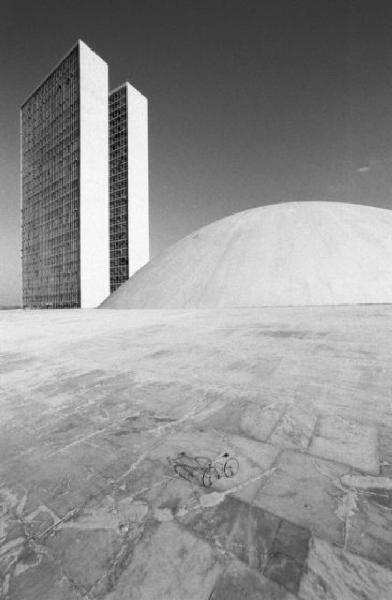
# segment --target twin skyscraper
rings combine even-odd
[[[108,65],[81,41],[75,45],[21,106],[22,246],[23,300],[24,308],[62,308],[95,307],[149,260],[148,173],[148,116],[147,99],[127,82],[109,93],[108,80]]]

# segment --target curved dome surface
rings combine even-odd
[[[206,226],[176,243],[140,270],[109,297],[101,306],[105,308],[212,308],[220,307],[322,305],[353,303],[381,303],[392,302],[392,211],[361,205],[332,202],[290,202],[256,208],[235,214]]]

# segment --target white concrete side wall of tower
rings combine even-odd
[[[149,261],[149,191],[148,168],[148,103],[146,98],[128,83],[126,84],[127,94],[128,147],[128,232],[129,262],[129,278]]]
[[[82,42],[79,43],[80,87],[80,260],[81,308],[97,307],[110,293],[109,239],[109,190],[108,123],[108,65]]]

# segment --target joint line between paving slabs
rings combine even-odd
[[[268,435],[266,436],[265,441],[268,442],[280,423],[281,423],[284,417],[288,410],[289,406],[291,406],[291,404],[285,404],[282,409],[277,420],[271,429]]]
[[[317,434],[319,430],[320,420],[321,422],[321,417],[322,416],[318,415],[316,416],[316,420],[310,436],[309,439],[306,449],[306,451],[308,451],[314,438],[317,437]]]

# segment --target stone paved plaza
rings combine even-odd
[[[7,600],[345,600],[391,600],[392,592],[392,305],[303,308],[144,311],[100,310],[68,311],[0,312],[0,598]],[[217,479],[210,488],[203,487],[199,474],[183,479],[174,472],[172,460],[179,452],[216,459],[226,451],[238,457],[239,471],[234,477]]]

